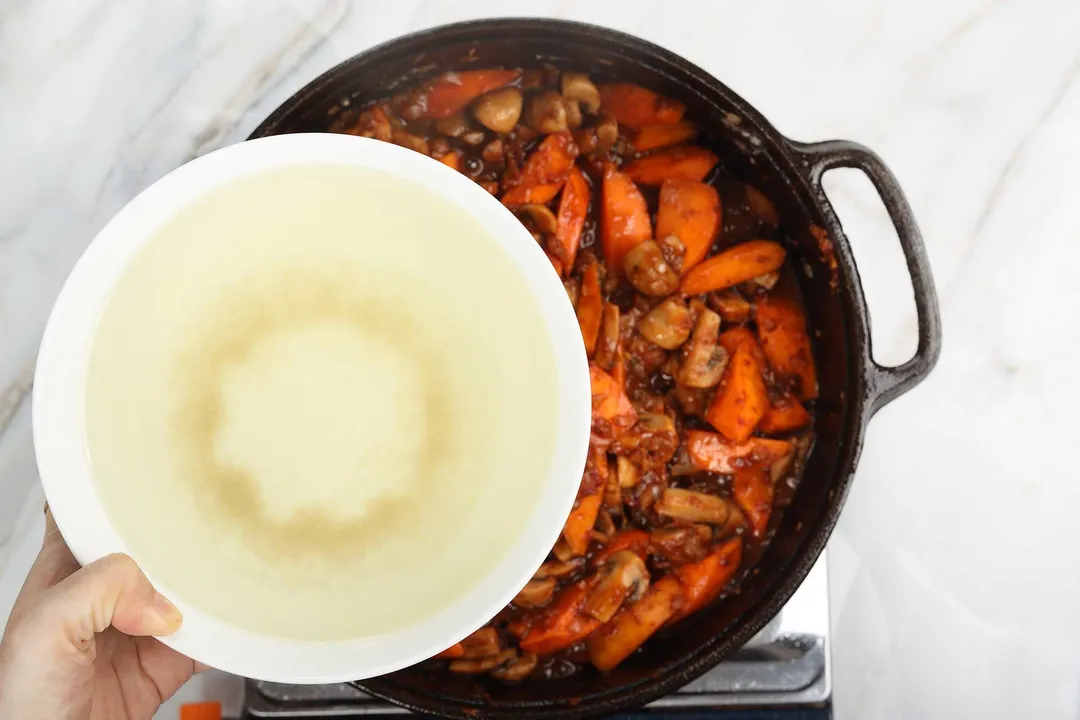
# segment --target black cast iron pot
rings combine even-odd
[[[879,408],[919,383],[934,368],[941,346],[939,313],[928,262],[913,215],[893,175],[873,152],[852,142],[801,143],[785,138],[741,98],[701,69],[670,52],[632,36],[589,25],[544,19],[499,19],[454,24],[405,36],[362,53],[323,74],[287,101],[256,129],[252,137],[327,129],[331,111],[345,101],[355,105],[389,95],[437,71],[484,66],[537,66],[540,62],[640,84],[685,102],[688,116],[708,132],[705,140],[732,173],[762,189],[776,204],[797,267],[806,269],[799,279],[815,338],[820,387],[816,411],[817,441],[791,507],[783,515],[774,538],[737,594],[653,640],[609,674],[584,671],[565,679],[508,686],[491,679],[456,676],[419,666],[358,683],[363,690],[412,709],[447,717],[585,718],[638,706],[673,691],[708,670],[746,642],[782,608],[814,564],[836,522],[855,471],[867,423]],[[839,167],[858,168],[874,183],[898,233],[913,284],[918,315],[918,350],[913,358],[899,367],[881,367],[872,358],[868,313],[855,263],[839,222],[820,184],[824,171]],[[826,252],[808,230],[812,224],[827,229],[834,250]]]

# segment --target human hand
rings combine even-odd
[[[60,534],[50,514],[46,509],[46,531],[41,551],[32,567],[12,611],[0,648],[0,718],[24,720],[150,720],[160,705],[202,667],[151,637],[171,634],[181,626],[181,613],[155,590],[132,559],[124,555],[109,555],[81,569]]]

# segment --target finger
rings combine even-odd
[[[95,635],[111,625],[125,634],[138,636],[171,634],[178,629],[182,621],[181,613],[167,600],[156,591],[134,561],[126,555],[114,554],[93,562],[59,583],[43,608],[44,620],[64,629],[67,639],[76,649],[83,650],[89,647]]]
[[[153,684],[161,700],[168,699],[195,673],[204,667],[163,644],[157,638],[133,638],[137,654],[139,666],[142,672]]]

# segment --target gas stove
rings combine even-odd
[[[639,712],[648,716],[692,712],[723,717],[727,714],[738,714],[744,718],[749,710],[761,711],[761,717],[792,717],[781,711],[816,710],[812,717],[828,717],[831,695],[830,638],[826,559],[824,553],[804,582],[778,616],[741,649],[711,671],[674,693],[655,701]],[[244,718],[329,718],[383,717],[409,715],[407,711],[370,696],[347,684],[315,685],[296,685],[249,680],[245,689]]]

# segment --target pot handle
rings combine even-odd
[[[921,382],[935,366],[941,351],[941,325],[937,299],[928,259],[920,232],[911,209],[895,177],[877,154],[862,145],[849,141],[834,140],[814,143],[791,142],[795,151],[801,155],[808,169],[811,189],[825,211],[831,235],[842,237],[842,229],[824,191],[821,180],[826,171],[836,168],[851,168],[860,170],[871,180],[894,225],[905,257],[913,288],[918,322],[918,347],[912,358],[899,366],[891,367],[882,366],[873,359],[872,345],[868,344],[867,357],[869,403],[871,414]]]

